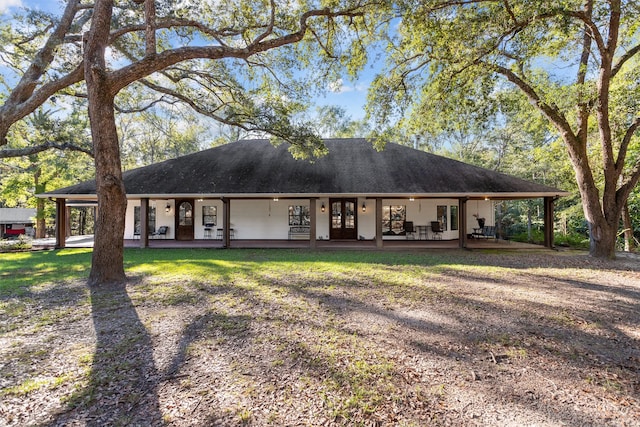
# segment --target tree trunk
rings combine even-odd
[[[93,90],[89,90],[89,108],[95,156],[96,178],[96,187],[99,207],[95,225],[95,237],[92,261],[92,266],[89,280],[90,284],[102,284],[126,281],[123,263],[125,215],[127,203],[124,185],[122,179],[120,156],[114,116],[113,97],[98,92],[98,87]]]
[[[35,238],[41,239],[46,237],[46,221],[44,215],[45,200],[41,198],[37,198],[36,203],[36,231]]]
[[[629,252],[636,248],[635,247],[633,229],[633,225],[630,214],[629,210],[628,201],[624,205],[622,216],[623,214],[624,239],[624,248],[625,252]]]
[[[114,111],[114,94],[105,62],[105,51],[110,25],[113,2],[109,0],[95,2],[94,15],[85,50],[85,79],[88,92],[89,110],[96,174],[96,189],[99,207],[95,225],[95,238],[89,284],[94,285],[113,283],[120,283],[126,281],[123,264],[125,215],[127,203],[121,168],[120,153]]]
[[[590,238],[590,255],[597,258],[607,258],[611,259],[615,258],[615,249],[618,227],[610,225],[603,220],[599,223],[589,222]]]

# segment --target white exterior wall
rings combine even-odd
[[[205,233],[205,225],[203,222],[203,206],[212,206],[216,207],[216,220],[212,228],[210,239],[216,237],[216,230],[219,228],[223,228],[223,202],[219,199],[196,199],[194,202],[194,239],[204,239]],[[173,218],[173,211],[171,215]]]
[[[175,210],[174,200],[149,200],[149,207],[156,207],[156,230],[162,226],[168,226],[169,228],[165,239],[173,239],[175,236],[175,226],[173,214]],[[124,239],[134,239],[134,206],[141,206],[141,200],[128,200],[127,204],[127,208],[125,216],[125,226]],[[170,212],[166,213],[167,202],[170,206]]]
[[[302,200],[292,200],[288,199],[279,201],[269,200],[230,200],[230,227],[234,229],[235,239],[287,239],[289,230],[288,215],[288,208],[290,205],[309,206],[310,203],[308,199]]]
[[[430,226],[432,221],[437,221],[437,206],[446,206],[446,217],[447,229],[442,234],[442,240],[450,240],[459,238],[459,230],[451,230],[451,215],[450,206],[459,206],[458,199],[416,199],[412,201],[408,199],[383,199],[383,206],[402,205],[406,206],[406,221],[413,221],[414,226]],[[405,240],[407,236],[384,236],[384,240]]]
[[[376,228],[376,224],[375,220],[376,216],[376,203],[375,199],[358,198],[358,203],[356,208],[358,217],[358,238],[362,237],[365,239],[370,240],[375,239]],[[366,207],[366,212],[361,211],[364,203]],[[327,228],[329,224],[327,219]]]
[[[329,240],[330,211],[329,198],[321,198],[316,201],[316,240]],[[325,212],[322,212],[322,207],[323,203],[325,207]]]
[[[125,224],[124,239],[134,239],[134,207],[141,204],[139,200],[127,200],[127,207],[125,215]]]
[[[491,226],[495,225],[495,211],[492,200],[471,200],[467,202],[467,233],[472,233],[473,229],[478,227],[478,223],[476,218],[474,215],[485,218],[485,226]]]
[[[282,199],[278,201],[270,200],[230,200],[231,222],[235,239],[288,239],[289,226],[288,219],[288,209],[290,205],[310,206],[310,199]],[[414,226],[427,225],[437,220],[437,205],[447,206],[447,230],[442,233],[442,239],[459,239],[459,230],[451,230],[451,206],[458,206],[458,199],[417,199],[413,201],[406,199],[383,199],[383,206],[402,205],[406,206],[406,221],[414,221]],[[376,204],[375,199],[357,198],[358,236],[369,240],[375,238],[376,224]],[[194,205],[194,239],[203,239],[205,234],[202,216],[202,206],[215,206],[217,210],[217,218],[212,237],[216,237],[216,229],[223,228],[223,202],[218,199],[196,199]],[[166,239],[175,239],[175,200],[150,200],[150,206],[156,206],[156,230],[162,226],[169,226],[169,232]],[[473,200],[467,202],[467,215],[466,222],[468,232],[477,226],[475,213],[486,219],[486,225],[495,225],[495,217],[492,201]],[[316,203],[316,235],[318,240],[329,240],[330,211],[329,198],[319,198]],[[140,200],[128,200],[125,228],[125,239],[134,239],[134,206],[140,206]],[[384,236],[384,240],[405,240],[405,236]],[[170,207],[170,212],[164,211],[168,203]],[[366,212],[361,211],[363,203],[366,207]],[[320,209],[324,203],[325,213]]]

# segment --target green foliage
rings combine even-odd
[[[11,251],[22,251],[31,249],[32,245],[31,240],[27,237],[23,235],[19,235],[17,240],[0,240],[0,252]]]
[[[382,136],[385,127],[396,125],[408,134],[424,135],[430,142],[424,146],[431,150],[442,150],[453,157],[577,192],[579,185],[586,216],[598,228],[614,227],[623,203],[612,206],[612,200],[625,200],[627,191],[640,179],[640,139],[636,131],[640,95],[637,50],[640,10],[631,2],[622,2],[619,7],[607,1],[582,2],[564,1],[533,2],[522,0],[509,1],[455,2],[429,0],[421,2],[401,1],[397,3],[397,15],[402,18],[388,44],[389,66],[375,80],[370,93],[368,112],[377,122]],[[611,250],[610,239],[595,239],[592,246],[601,256]],[[597,105],[606,105],[599,115]],[[581,179],[575,180],[570,166]]]

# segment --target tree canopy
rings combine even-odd
[[[400,19],[397,29],[388,39],[389,68],[378,77],[372,89],[370,112],[379,124],[399,120],[400,124],[417,132],[447,131],[448,123],[472,118],[481,123],[494,112],[502,91],[515,89],[530,102],[530,113],[543,115],[564,143],[580,191],[584,212],[590,227],[591,255],[612,258],[621,212],[627,199],[640,178],[639,143],[640,114],[637,107],[640,96],[638,57],[640,50],[638,27],[640,12],[636,2],[615,0],[557,0],[541,2],[516,0],[447,1],[443,0],[401,1],[387,15],[389,20]]]
[[[4,25],[1,32],[6,62],[15,73],[15,82],[6,81],[8,91],[0,110],[0,145],[4,156],[12,156],[7,137],[13,125],[24,118],[53,97],[80,97],[87,98],[95,166],[99,209],[97,221],[90,283],[123,282],[123,238],[126,201],[115,115],[117,110],[142,110],[158,102],[180,102],[222,123],[263,131],[292,143],[292,153],[297,156],[318,155],[325,151],[320,140],[306,123],[292,123],[298,105],[295,94],[303,87],[296,79],[296,69],[322,63],[317,71],[331,74],[332,66],[347,60],[356,64],[358,55],[348,56],[345,51],[361,52],[357,31],[365,26],[366,0],[280,2],[275,0],[235,1],[221,3],[216,1],[135,0],[131,1],[96,0],[90,4],[81,0],[68,0],[59,17],[29,11],[10,25]],[[127,87],[135,87],[141,95],[138,99],[118,97]],[[45,144],[32,140],[33,153],[50,148]]]

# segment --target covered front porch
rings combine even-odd
[[[428,241],[412,240],[397,240],[385,242],[382,250],[419,250],[442,249],[454,249],[459,248],[459,242],[455,240],[432,240]],[[230,247],[240,249],[309,249],[308,241],[298,240],[233,240]],[[222,242],[218,240],[202,240],[182,241],[163,239],[150,240],[147,247],[157,249],[181,248],[186,249],[223,249]],[[504,240],[484,239],[473,239],[468,241],[466,249],[472,250],[477,249],[537,250],[545,248],[540,245]],[[317,241],[316,250],[378,250],[374,240],[358,240],[354,241]],[[66,236],[64,248],[93,248],[94,235]],[[38,249],[51,249],[57,247],[55,238],[33,239],[33,248]],[[140,248],[140,242],[136,239],[124,239],[125,248]]]
[[[342,198],[320,196],[311,198],[269,196],[260,198],[198,198],[154,199],[148,198],[130,199],[127,211],[124,238],[127,247],[274,248],[278,247],[293,248],[455,248],[497,247],[511,243],[497,238],[495,212],[492,200],[487,197],[432,198],[428,197],[388,198],[367,196]],[[544,197],[545,247],[553,248],[553,197]],[[57,199],[60,228],[65,226],[65,199]],[[64,231],[59,229],[56,235],[56,248],[68,246]],[[483,235],[480,219],[492,233]]]

